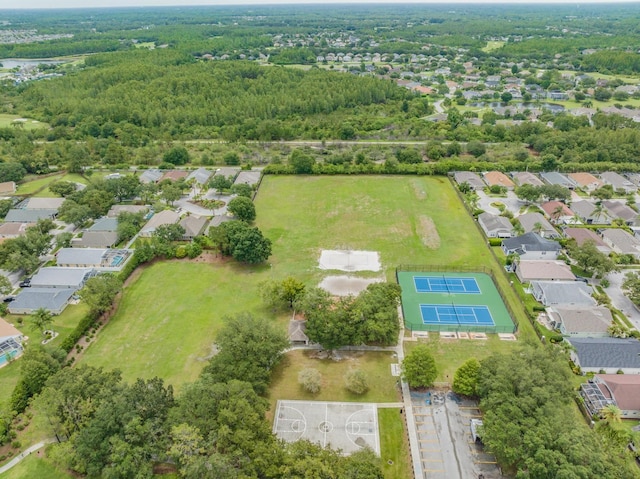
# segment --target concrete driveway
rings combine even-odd
[[[507,197],[497,197],[489,196],[483,191],[476,191],[480,199],[478,203],[479,208],[491,214],[500,215],[501,213],[499,209],[491,205],[491,203],[500,203],[504,204],[506,208],[516,216],[520,214],[520,208],[525,204],[511,191],[507,192]]]
[[[190,191],[189,194],[184,196],[175,202],[175,206],[194,215],[201,216],[224,216],[227,212],[227,203],[237,195],[223,195],[218,193],[213,188],[204,194],[203,197],[210,200],[218,200],[225,203],[222,207],[214,209],[207,209],[193,203],[192,202],[194,191]]]
[[[635,306],[624,294],[622,290],[622,284],[624,281],[626,274],[633,271],[640,272],[640,269],[626,269],[620,272],[610,273],[607,277],[610,283],[609,287],[605,289],[615,307],[624,313],[638,331],[640,331],[640,311]]]

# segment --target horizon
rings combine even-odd
[[[321,2],[314,0],[226,0],[219,1],[211,0],[193,0],[183,3],[171,0],[63,0],[53,8],[48,0],[23,0],[19,8],[11,7],[0,7],[0,11],[51,10],[76,9],[74,10],[121,8],[188,7],[217,7],[240,6],[307,6],[344,5],[452,5],[483,6],[494,5],[531,5],[549,5],[568,6],[575,5],[578,9],[582,4],[607,6],[617,4],[640,4],[640,0],[617,0],[610,2],[599,0],[565,1],[558,2],[553,0],[512,0],[508,1],[500,0],[407,0],[397,3],[386,0],[328,0]]]

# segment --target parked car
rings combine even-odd
[[[13,296],[8,296],[3,299],[4,304],[5,303],[7,303],[11,302],[15,300],[15,297]]]

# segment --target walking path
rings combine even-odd
[[[38,450],[43,447],[47,444],[57,441],[53,438],[49,438],[34,445],[30,447],[15,457],[9,462],[0,468],[0,474],[2,474],[15,466],[32,453]]]

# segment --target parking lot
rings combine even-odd
[[[463,399],[449,391],[432,390],[422,393],[411,392],[411,396],[424,477],[430,479],[467,479],[483,477],[487,479],[498,479],[503,477],[493,457],[485,452],[480,444],[473,441],[471,433],[471,419],[480,418],[480,412],[475,402]]]

